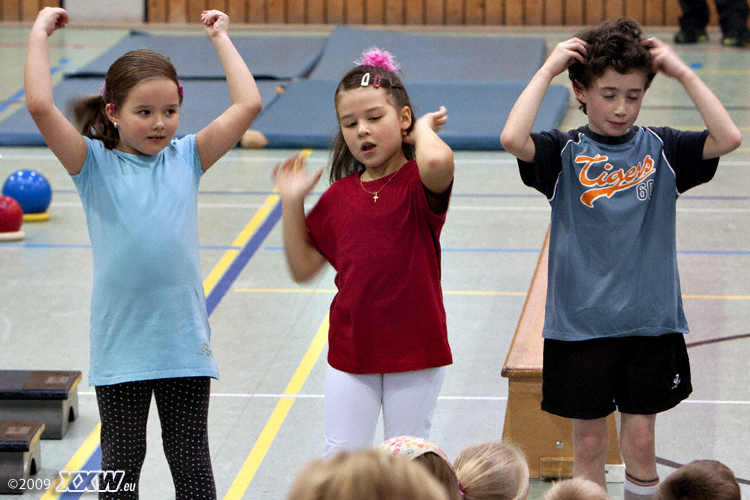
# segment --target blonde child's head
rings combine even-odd
[[[560,481],[554,483],[552,487],[545,492],[542,500],[610,500],[608,493],[602,486],[592,481],[579,477]]]
[[[448,500],[445,490],[430,474],[424,467],[403,457],[387,454],[379,450],[369,449],[348,454],[343,452],[328,460],[321,459],[313,460],[301,468],[291,488],[287,500],[294,500]]]
[[[454,461],[454,469],[459,480],[466,500],[523,500],[527,498],[529,485],[529,468],[524,454],[517,446],[504,442],[488,442],[471,446],[461,451]]]

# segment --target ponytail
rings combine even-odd
[[[83,136],[102,141],[104,145],[107,149],[112,149],[116,147],[119,142],[119,133],[107,116],[105,112],[105,104],[104,99],[100,96],[96,95],[81,99],[74,104],[73,111],[76,125]]]

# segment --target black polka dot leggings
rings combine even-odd
[[[173,479],[177,500],[216,499],[216,492],[210,457],[207,430],[207,421],[210,391],[210,377],[186,377],[132,382],[96,387],[97,400],[102,424],[101,431],[102,471],[126,471],[125,478],[120,485],[131,485],[116,492],[100,493],[99,499],[138,499],[138,482],[146,451],[146,440],[147,422],[152,393],[154,395],[161,425],[163,446]]]

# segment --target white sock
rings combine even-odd
[[[657,488],[659,483],[659,478],[648,480],[642,480],[629,475],[626,471],[626,476],[624,486],[624,500],[650,500]]]

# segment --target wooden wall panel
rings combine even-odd
[[[599,24],[606,19],[605,14],[605,0],[585,0],[585,15],[584,24],[593,25]]]
[[[534,26],[538,26],[544,24],[544,0],[524,0],[525,6],[525,25]]]
[[[481,25],[485,23],[485,0],[466,0],[465,9],[465,25]],[[498,0],[489,0],[493,2]]]
[[[368,24],[382,25],[385,21],[385,11],[384,0],[365,0],[365,23]]]
[[[445,24],[450,25],[462,25],[465,23],[464,6],[463,0],[445,0]]]
[[[488,0],[486,6],[485,19],[485,23],[488,25],[498,26],[504,24],[504,1],[500,0]]]
[[[325,22],[331,24],[345,24],[345,5],[344,0],[325,0]]]
[[[399,0],[387,0],[385,8],[385,25],[401,25],[405,24],[405,3]]]
[[[305,0],[286,0],[286,15],[283,22],[294,24],[303,24],[306,22],[305,17]]]
[[[524,4],[524,0],[506,0],[505,7],[505,24],[514,26],[517,25],[525,25]]]
[[[446,21],[441,17],[439,23],[432,23],[426,20],[426,13],[425,0],[405,0],[406,4],[406,24],[429,24],[442,24]],[[428,2],[428,4],[435,4],[439,2]],[[441,8],[442,6],[442,2],[440,2]]]
[[[266,8],[265,13],[266,23],[285,23],[286,21],[285,11],[286,1],[284,0],[265,0]]]
[[[564,0],[565,6],[565,17],[564,21],[566,25],[574,25],[579,26],[585,24],[585,7],[584,0]]]
[[[543,24],[548,25],[565,25],[564,8],[565,0],[545,0],[544,9],[544,17]]]
[[[147,21],[158,23],[197,23],[203,10],[215,8],[228,13],[233,23],[278,24],[426,25],[549,26],[572,26],[595,25],[604,20],[627,16],[646,26],[677,26],[681,11],[677,0],[145,0],[147,9]],[[0,0],[0,21],[32,22],[42,7],[59,5],[63,0]],[[718,25],[714,2],[708,2],[711,13],[710,26]]]

